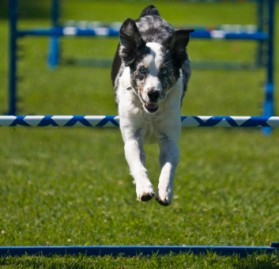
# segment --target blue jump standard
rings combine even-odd
[[[223,256],[238,255],[242,257],[256,253],[259,254],[272,254],[279,253],[279,242],[275,242],[268,246],[4,246],[0,247],[0,256],[22,256],[24,255],[35,256],[72,255],[81,255],[79,254],[90,256],[116,256],[120,255],[125,256],[133,256],[142,255],[147,256],[156,255],[179,254],[191,253],[196,255],[212,253]]]

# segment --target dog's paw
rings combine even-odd
[[[142,202],[146,202],[152,199],[155,195],[155,193],[153,189],[152,185],[147,188],[145,188],[137,189],[137,200],[138,200]]]
[[[160,192],[159,190],[156,196],[156,199],[160,205],[165,206],[167,206],[171,204],[172,198],[172,194],[170,192],[166,192],[160,193]]]
[[[144,193],[136,198],[138,199],[138,200],[142,202],[146,202],[152,199],[155,195],[155,193]]]

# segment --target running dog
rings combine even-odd
[[[156,7],[150,5],[142,11],[138,20],[127,18],[120,28],[120,42],[115,55],[112,67],[111,76],[116,96],[116,100],[120,122],[120,128],[124,142],[125,156],[136,186],[137,199],[141,201],[147,201],[155,197],[162,206],[171,204],[173,193],[173,183],[175,172],[179,159],[178,141],[181,129],[180,109],[190,75],[190,63],[186,48],[189,41],[190,33],[194,30],[176,30],[161,17]],[[149,179],[145,164],[144,141],[150,138],[157,138],[160,149],[159,158],[161,169],[157,193],[155,193],[153,186]]]

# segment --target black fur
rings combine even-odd
[[[126,66],[129,66],[134,63],[138,56],[143,54],[144,52],[148,52],[144,49],[146,49],[146,42],[143,40],[134,20],[128,18],[123,24],[120,30],[120,39],[121,45],[120,56],[121,58],[124,62]]]
[[[141,18],[148,15],[159,16],[160,16],[158,9],[153,5],[149,5],[151,6],[146,7],[142,12],[140,15],[140,19]]]

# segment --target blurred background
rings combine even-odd
[[[49,50],[49,37],[31,37],[19,39],[18,62],[18,114],[57,114],[99,114],[115,113],[114,99],[110,79],[110,62],[114,55],[118,40],[117,38],[91,37],[61,37],[61,56],[58,68],[51,70],[48,66],[47,61]],[[260,115],[262,112],[266,72],[264,68],[259,69],[253,65],[257,62],[258,42],[253,41],[193,39],[190,43],[188,50],[193,63],[194,72],[190,83],[187,97],[183,106],[183,112],[189,114]],[[221,29],[230,25],[236,28],[228,28],[238,31],[244,31],[241,25],[248,25],[248,31],[257,27],[258,13],[257,1],[174,1],[170,2],[164,1],[105,1],[107,2],[85,0],[77,2],[69,0],[60,1],[59,25],[88,27],[97,21],[108,24],[116,22],[120,23],[128,17],[137,18],[142,9],[151,3],[156,5],[164,18],[177,27],[193,27],[197,30],[201,28],[210,29]],[[51,1],[32,1],[19,1],[19,18],[18,23],[19,29],[42,28],[51,27]],[[0,106],[5,112],[7,104],[7,70],[8,44],[7,1],[1,1],[0,15],[1,21],[1,79]],[[239,64],[244,68],[233,69]]]

